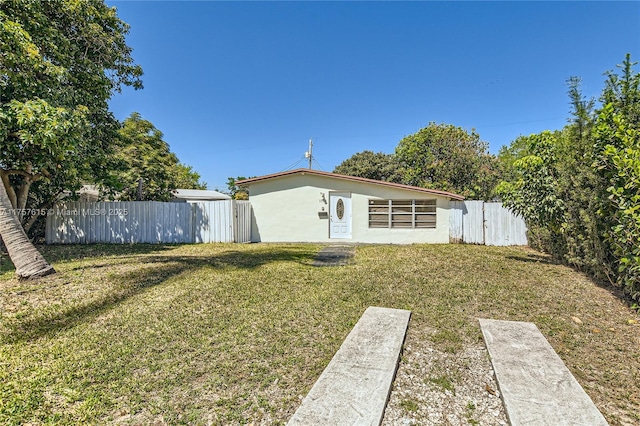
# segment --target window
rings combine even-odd
[[[436,228],[436,200],[379,200],[369,199],[369,228]]]

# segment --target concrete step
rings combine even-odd
[[[288,425],[303,425],[307,426],[322,425],[379,425],[382,420],[397,367],[410,316],[411,311],[376,307],[369,307],[352,330],[288,423]]]
[[[548,425],[552,426],[569,425],[599,426],[609,424],[548,342],[533,323],[479,319],[480,324],[504,404],[507,416],[512,426],[529,425]]]

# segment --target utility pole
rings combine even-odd
[[[305,157],[308,158],[309,163],[308,164],[308,168],[311,169],[312,169],[312,163],[313,157],[312,153],[313,143],[311,138],[310,137],[309,144],[309,151],[305,153]]]

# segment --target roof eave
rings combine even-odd
[[[464,197],[460,195],[443,191],[406,185],[382,181],[359,177],[343,175],[309,169],[296,169],[290,171],[275,173],[254,178],[237,181],[235,185],[242,186],[247,186],[257,182],[299,174],[303,175],[307,173],[318,176],[327,177],[357,182],[366,183],[400,189],[437,195],[460,201],[464,200]]]

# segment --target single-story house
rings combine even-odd
[[[410,244],[415,243],[449,243],[449,200],[463,200],[462,196],[448,192],[307,169],[297,169],[279,173],[238,181],[237,185],[248,188],[253,213],[251,238],[253,242],[341,242]]]
[[[206,201],[229,200],[232,198],[229,195],[221,193],[217,191],[209,190],[178,189],[176,189],[173,194],[172,201],[177,202],[201,202]]]

